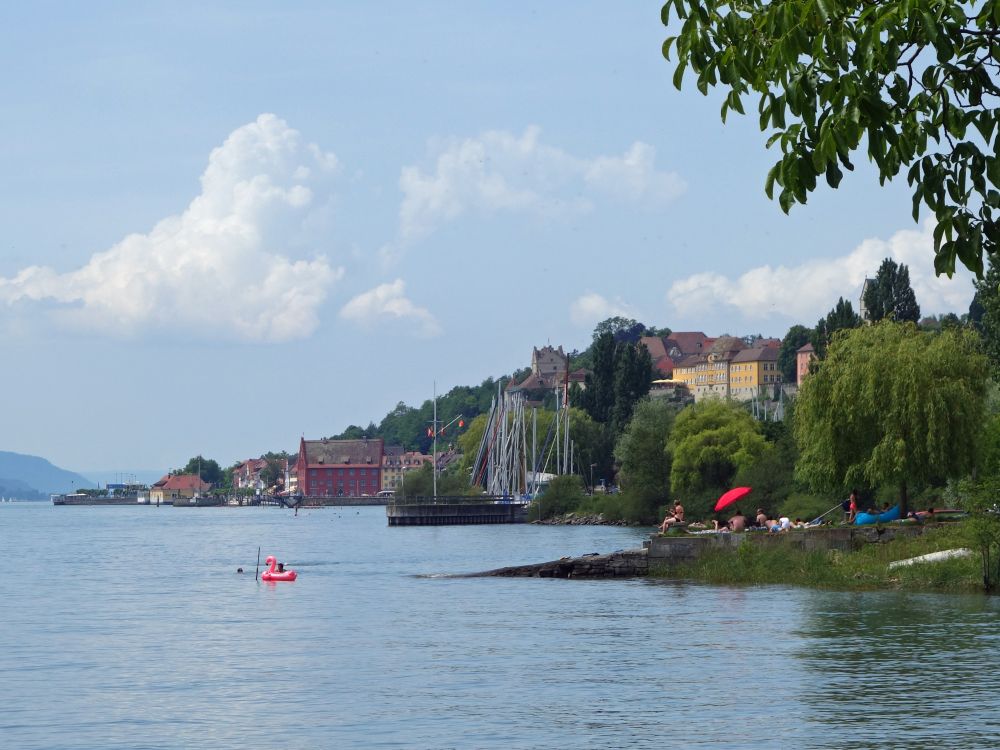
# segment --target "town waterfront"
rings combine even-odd
[[[993,669],[1000,656],[1000,599],[984,597],[830,592],[780,587],[734,588],[655,580],[580,581],[451,577],[484,569],[639,546],[649,530],[614,527],[517,525],[389,528],[382,508],[330,508],[293,512],[271,508],[55,507],[48,504],[3,504],[0,519],[8,570],[0,635],[0,674],[7,704],[0,720],[0,746],[14,748],[368,748],[981,747],[1000,745]],[[292,584],[257,584],[253,576],[258,545],[300,572]]]

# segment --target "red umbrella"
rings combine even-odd
[[[719,511],[728,506],[734,503],[751,492],[751,487],[738,487],[730,490],[723,494],[718,500],[714,507],[714,511]]]

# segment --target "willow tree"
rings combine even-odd
[[[912,190],[914,220],[924,204],[937,219],[934,233],[936,273],[952,274],[958,261],[981,275],[984,255],[1000,255],[1000,135],[996,132],[1000,115],[1000,1],[988,0],[671,0],[662,7],[662,21],[678,33],[664,40],[663,55],[677,57],[673,83],[679,89],[688,70],[702,94],[719,87],[725,95],[721,114],[745,113],[745,98],[756,98],[760,129],[769,133],[767,145],[779,144],[782,155],[766,177],[765,190],[787,213],[794,203],[803,204],[822,179],[836,189],[845,170],[853,170],[854,153],[862,150],[877,167],[882,183],[904,172]]]
[[[975,334],[965,330],[948,329],[937,333],[919,331],[912,323],[885,322],[845,331],[835,337],[818,371],[804,380],[796,406],[795,437],[801,451],[796,472],[816,490],[833,490],[858,485],[898,487],[902,511],[908,510],[908,487],[936,479],[963,478],[974,468],[985,417],[988,370],[986,359],[978,351]]]
[[[744,407],[731,401],[708,399],[683,409],[677,417],[667,440],[666,450],[671,459],[670,482],[673,495],[681,498],[693,518],[710,511],[713,499],[730,487],[739,470],[745,470],[767,455],[772,448],[761,434],[759,426]]]

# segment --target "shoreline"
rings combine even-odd
[[[640,577],[687,581],[717,585],[781,585],[840,591],[901,591],[931,593],[985,594],[980,556],[970,529],[962,522],[943,522],[916,526],[831,527],[778,534],[653,535],[641,550],[626,550],[512,566],[471,574],[478,577],[609,578]],[[600,523],[593,516],[569,516],[541,523]],[[939,555],[959,549],[973,550],[971,554],[959,556]],[[917,563],[900,565],[900,561],[913,561]]]

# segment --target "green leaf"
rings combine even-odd
[[[681,90],[681,86],[684,73],[686,65],[686,62],[678,62],[678,66],[673,76],[673,85],[677,90]]]
[[[662,46],[662,54],[665,59],[670,60],[670,52],[671,48],[676,41],[678,37],[672,36],[666,38]]]
[[[765,193],[769,199],[773,199],[773,190],[776,176],[779,168],[780,162],[774,165],[769,171],[765,183]]]
[[[825,174],[827,182],[834,189],[838,188],[843,176],[843,173],[835,161],[831,161],[827,164]]]
[[[913,195],[912,200],[912,216],[915,223],[919,220],[920,207],[923,194],[922,186],[918,186]]]

